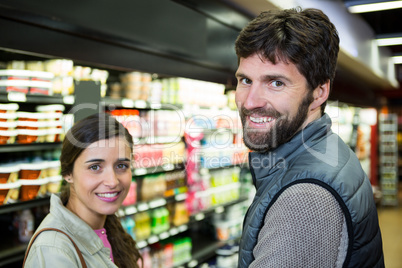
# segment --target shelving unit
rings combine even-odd
[[[118,24],[106,24],[113,28],[108,30],[104,26],[102,16],[90,19],[96,27],[87,26],[87,23],[78,20],[92,16],[92,11],[75,17],[76,12],[66,12],[65,20],[55,20],[53,15],[49,16],[43,8],[37,13],[36,7],[30,8],[30,2],[21,3],[15,8],[12,3],[7,3],[1,7],[0,21],[5,28],[14,30],[2,31],[6,36],[0,42],[0,61],[23,60],[46,60],[54,58],[72,59],[76,64],[110,70],[114,75],[137,70],[161,74],[166,77],[184,77],[223,84],[232,83],[236,62],[233,51],[224,49],[224,53],[215,53],[215,48],[226,48],[226,38],[235,40],[238,32],[249,19],[232,9],[226,10],[236,19],[231,22],[223,21],[209,11],[210,5],[226,9],[225,5],[211,2],[203,6],[208,8],[201,13],[180,2],[158,0],[151,3],[145,2],[141,5],[128,1],[124,2],[124,9],[120,9],[116,14],[130,10],[130,17],[143,21],[150,19],[147,10],[152,10],[152,14],[159,18],[167,14],[166,9],[178,14],[169,18],[169,23],[179,26],[189,19],[193,22],[191,32],[180,26],[180,33],[176,28],[168,27],[161,31],[152,26],[149,31],[136,32],[137,28],[130,27],[128,36],[124,34],[125,24],[120,23],[120,17],[112,20]],[[111,110],[116,108],[133,109],[144,111],[174,110],[185,109],[183,105],[157,103],[126,98],[116,99],[106,97],[101,99],[98,107]],[[52,104],[62,104],[71,107],[80,100],[72,96],[50,96],[28,95],[11,92],[9,93],[0,93],[0,102],[16,102],[21,105]],[[240,199],[226,204],[222,204],[191,215],[189,224],[173,227],[167,232],[158,235],[158,241],[177,235],[190,233],[193,223],[203,221],[215,213],[223,213],[228,206],[244,200]],[[187,194],[180,194],[173,197],[144,202],[140,201],[136,204],[119,210],[121,216],[159,207],[172,202],[182,202],[187,198]],[[197,242],[192,251],[192,259],[187,263],[180,264],[180,267],[192,267],[213,255],[215,250],[225,243],[212,240],[199,248],[202,243]],[[28,146],[12,145],[0,146],[0,153],[31,152],[59,149],[61,144],[36,144]],[[185,162],[151,167],[133,169],[133,174],[135,178],[147,175],[186,169]],[[25,246],[18,246],[9,251],[0,251],[0,265],[21,261]],[[14,204],[0,208],[0,213],[11,213],[18,210],[48,204],[49,199]],[[135,139],[135,145],[165,143],[172,139],[168,136],[158,136],[156,137]],[[104,11],[113,7],[121,7],[105,3],[101,5]],[[144,44],[141,35],[148,32],[149,37]],[[25,32],[24,36],[9,33]],[[208,43],[199,39],[205,37]],[[224,38],[213,38],[220,35]],[[138,14],[133,16],[132,11]],[[159,7],[156,11],[154,5]],[[55,10],[49,10],[50,14]]]
[[[396,206],[398,203],[398,145],[397,141],[398,123],[397,114],[380,114],[379,121],[379,136],[380,180],[382,193],[383,195],[381,203],[384,205],[389,205]]]
[[[138,242],[138,247],[143,248],[172,237],[179,235],[186,235],[191,232],[192,226],[197,222],[201,222],[209,218],[216,213],[224,213],[226,209],[232,205],[240,203],[248,199],[242,197],[237,200],[232,201],[228,203],[217,205],[191,215],[188,223],[178,226],[173,226],[168,230],[157,235],[153,235],[146,239]],[[140,201],[133,205],[121,208],[116,214],[122,218],[136,213],[162,207],[171,202],[184,202],[188,196],[185,192],[168,198],[160,198],[144,202]],[[12,100],[20,104],[20,106],[27,105],[52,104],[63,104],[73,107],[73,103],[74,97],[48,96],[27,95],[25,98],[19,95],[7,94],[4,93],[0,95],[4,102]],[[200,244],[198,240],[192,251],[192,259],[185,262],[176,267],[193,267],[214,255],[215,250],[226,243],[223,241],[217,241],[212,238],[208,238]],[[142,101],[131,101],[124,99],[116,99],[104,98],[100,104],[106,109],[113,107],[119,107],[128,109],[151,110],[172,109],[172,106],[160,104],[152,104]],[[32,144],[9,144],[0,146],[0,153],[5,153],[9,154],[18,153],[60,149],[62,143],[34,143]],[[23,258],[26,248],[26,244],[14,243],[6,248],[0,249],[0,265],[10,265],[13,263],[19,263]],[[25,209],[30,209],[42,206],[48,206],[51,198],[47,197],[24,202],[4,205],[0,207],[0,214],[4,214],[11,213]],[[177,170],[185,170],[185,163],[165,164],[161,166],[142,168],[136,168],[132,170],[133,178],[154,174],[169,172]],[[162,144],[170,142],[172,137],[166,136],[159,136],[151,138],[147,137],[135,139],[135,144],[139,145],[144,144]],[[233,167],[233,164],[225,164],[211,167],[211,170],[216,170]],[[208,136],[212,134],[220,129],[207,129]],[[175,109],[181,106],[174,106]]]

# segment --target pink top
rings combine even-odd
[[[105,247],[110,249],[110,257],[113,263],[114,261],[113,254],[111,246],[107,238],[106,229],[104,228],[96,230],[93,231],[99,236],[99,237],[102,241]]]

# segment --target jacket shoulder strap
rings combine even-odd
[[[87,266],[81,252],[80,251],[78,247],[71,237],[66,233],[65,232],[55,228],[45,228],[43,229],[42,229],[38,232],[35,235],[32,239],[26,251],[22,267],[25,267],[25,262],[28,255],[30,249],[33,243],[39,234],[44,231],[56,231],[62,233],[68,237],[73,244],[76,251],[79,257],[81,264],[83,268],[87,268]]]

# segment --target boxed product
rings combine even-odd
[[[20,192],[20,196],[19,200],[22,201],[28,201],[34,199],[38,197],[42,197],[46,196],[47,192],[47,190],[48,178],[44,178],[40,179],[20,179],[19,182],[21,183]]]
[[[30,163],[24,163],[19,165],[20,169],[19,174],[19,178],[22,180],[36,180],[46,178],[47,176],[46,172],[48,167],[48,162],[44,161],[40,162]]]
[[[21,182],[17,181],[16,182],[0,184],[0,205],[14,203],[18,201],[20,187],[20,183]]]
[[[63,180],[61,175],[56,175],[58,176],[52,176],[47,178],[48,181],[47,186],[46,192],[50,194],[55,193],[61,192],[60,191],[62,183]]]
[[[13,113],[15,112],[19,109],[19,105],[16,103],[10,103],[6,104],[0,104],[0,113]]]
[[[12,144],[15,143],[18,132],[15,130],[0,130],[0,145],[8,144]]]
[[[18,176],[20,169],[19,165],[17,164],[13,165],[5,166],[0,166],[0,184],[16,182],[18,180]]]

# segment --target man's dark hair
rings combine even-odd
[[[235,48],[238,59],[245,58],[255,54],[260,55],[263,59],[267,59],[274,64],[278,61],[289,62],[295,64],[300,72],[306,79],[310,90],[314,89],[330,80],[330,86],[332,89],[332,83],[335,76],[337,59],[339,50],[339,38],[337,30],[326,15],[320,10],[311,8],[303,10],[300,8],[295,9],[279,10],[274,10],[263,12],[246,26],[240,33],[235,43]],[[323,113],[325,108],[326,102],[321,105],[321,112]]]

